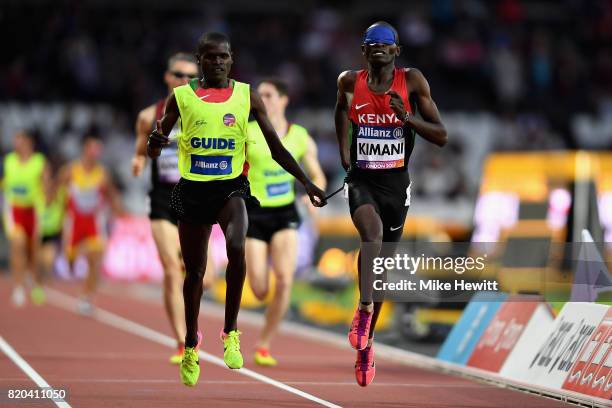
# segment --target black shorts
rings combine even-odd
[[[248,213],[249,217],[249,224],[247,233],[247,237],[257,239],[269,243],[276,232],[286,229],[298,229],[300,222],[300,218],[295,203],[292,203],[288,205],[279,207],[263,207],[250,209]]]
[[[160,184],[153,187],[153,188],[149,193],[150,208],[149,217],[152,220],[166,220],[177,226],[177,220],[171,208],[170,203],[172,193],[174,186],[170,184],[164,185]]]
[[[246,176],[241,175],[233,179],[209,181],[205,182],[199,181],[193,181],[181,178],[172,191],[171,200],[171,208],[178,221],[192,224],[211,225],[217,223],[219,213],[227,201],[233,197],[240,197],[244,199],[247,209],[259,206],[259,202],[250,192],[250,185]]]
[[[372,204],[381,218],[383,225],[383,242],[397,242],[401,239],[403,228],[410,202],[410,179],[407,172],[385,173],[377,174],[373,172],[354,172],[348,183],[348,198],[351,217],[361,205]]]
[[[50,235],[43,235],[41,239],[42,244],[55,244],[59,245],[61,242],[62,234],[63,233],[59,232],[58,233]]]

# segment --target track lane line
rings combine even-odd
[[[0,348],[4,354],[40,388],[44,388],[54,390],[40,374],[29,365],[26,360],[22,358],[10,344],[0,335]],[[40,399],[40,401],[51,401],[60,408],[72,408],[65,400],[45,399]]]
[[[107,325],[126,332],[171,348],[175,348],[175,340],[169,336],[133,321],[118,315],[97,307],[91,317],[96,320]],[[241,374],[316,403],[329,408],[342,408],[338,405],[330,402],[271,378],[246,368],[242,368],[239,370],[235,370],[237,374]],[[76,314],[77,298],[67,295],[60,291],[48,287],[46,291],[48,295],[48,303],[60,308]],[[199,350],[199,357],[208,362],[226,369],[227,367],[222,359],[206,352]]]

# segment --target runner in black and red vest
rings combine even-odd
[[[347,170],[347,193],[352,219],[361,239],[359,266],[360,300],[349,333],[349,340],[353,348],[358,349],[355,367],[356,379],[359,385],[366,386],[373,380],[375,373],[372,342],[374,330],[382,302],[373,302],[373,270],[362,271],[362,256],[375,257],[381,253],[382,243],[397,243],[401,238],[408,208],[410,204],[410,179],[407,170],[408,162],[414,146],[415,133],[441,147],[447,142],[447,135],[435,103],[431,97],[429,85],[422,73],[414,68],[397,68],[394,61],[401,51],[396,30],[387,22],[376,22],[365,31],[361,48],[367,63],[367,70],[345,71],[338,77],[338,89],[335,117],[336,130],[343,167]],[[417,110],[421,118],[414,116]],[[372,265],[366,259],[363,264]]]
[[[152,234],[157,248],[164,272],[164,302],[166,311],[177,342],[177,352],[170,357],[170,362],[174,364],[180,364],[184,348],[184,339],[186,331],[184,320],[184,309],[182,293],[183,278],[177,224],[177,220],[170,208],[170,199],[173,188],[180,178],[178,166],[177,144],[174,139],[171,144],[165,148],[160,156],[152,159],[151,180],[151,189],[149,193],[149,217],[151,221]],[[164,98],[142,110],[139,114],[136,123],[136,141],[135,152],[132,162],[132,173],[136,178],[143,172],[146,161],[146,150],[147,138],[163,115],[166,102]],[[185,53],[177,53],[169,58],[164,78],[169,94],[178,86],[186,84],[190,79],[198,77],[198,68],[194,55]],[[178,131],[178,125],[173,131],[172,136]],[[207,275],[213,277],[212,272]]]

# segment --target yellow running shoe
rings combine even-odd
[[[184,353],[180,363],[180,377],[184,385],[189,386],[195,386],[199,378],[200,372],[198,353],[202,338],[201,332],[198,332],[198,344],[194,347],[185,347]]]
[[[181,363],[185,349],[184,345],[180,345],[182,346],[179,346],[175,354],[174,354],[170,357],[169,362],[176,365]]]
[[[271,356],[267,348],[260,347],[256,351],[254,355],[254,360],[257,365],[264,366],[272,367],[278,364],[277,360]]]
[[[225,333],[222,329],[221,334],[221,338],[223,342],[224,346],[224,361],[230,369],[240,369],[243,365],[243,357],[240,350],[240,343],[239,336],[241,332],[237,330],[230,331],[229,333]]]
[[[46,300],[46,295],[44,289],[40,286],[35,286],[31,289],[30,296],[31,300],[33,304],[39,306],[44,304]]]

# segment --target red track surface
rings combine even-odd
[[[54,388],[68,390],[67,402],[73,407],[215,407],[270,406],[289,407],[318,406],[314,402],[223,367],[201,361],[202,371],[199,384],[192,389],[180,384],[177,367],[167,364],[172,349],[56,306],[53,300],[43,307],[28,306],[16,310],[10,303],[10,281],[0,278],[0,335]],[[258,327],[239,321],[243,335],[241,341],[247,368],[337,405],[355,407],[554,407],[567,405],[551,400],[377,359],[377,375],[373,384],[365,389],[356,385],[353,376],[354,353],[348,346],[344,349],[282,333],[274,342],[274,353],[281,363],[279,367],[264,369],[251,364],[253,346]],[[95,301],[99,307],[167,335],[170,331],[161,302],[149,302],[131,297],[129,291],[122,290],[125,285],[107,283],[103,292]],[[4,392],[10,388],[36,388],[35,384],[0,351],[0,389]],[[219,318],[202,310],[201,323],[204,333],[203,350],[222,357],[222,348],[217,336],[222,323]],[[77,291],[76,286],[63,284],[55,287],[65,293],[74,295]],[[51,402],[28,405],[22,402],[14,407],[36,406],[56,406]]]

